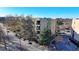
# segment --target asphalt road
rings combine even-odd
[[[77,46],[69,40],[68,36],[60,36],[63,38],[59,38],[59,36],[57,41],[56,39],[54,43],[51,42],[49,48],[50,50],[63,51],[76,51],[77,50]]]

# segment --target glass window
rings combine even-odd
[[[40,21],[36,21],[38,22],[35,24],[40,25]]]
[[[40,26],[37,26],[36,29],[39,30],[40,30]]]
[[[37,31],[37,34],[40,34],[40,31]]]

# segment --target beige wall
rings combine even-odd
[[[51,34],[54,35],[56,30],[56,22],[57,20],[56,19],[52,19],[51,22]]]
[[[47,29],[47,27],[48,23],[47,25],[48,21],[46,20],[40,20],[40,30],[43,31],[46,27]]]
[[[72,20],[72,28],[74,31],[74,38],[79,41],[79,19],[76,19],[76,18]]]
[[[72,22],[72,28],[78,35],[79,33],[79,19],[73,19]]]

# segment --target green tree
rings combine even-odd
[[[59,35],[60,29],[59,31],[59,26],[63,25],[63,22],[62,21],[58,19],[56,23],[57,25],[56,35]]]
[[[63,25],[63,22],[59,20],[57,21],[57,25]]]
[[[45,30],[41,32],[40,35],[40,44],[43,45],[49,45],[49,44],[51,40],[51,31],[48,29],[43,29]]]

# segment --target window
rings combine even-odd
[[[39,36],[37,36],[37,39],[39,39]]]
[[[66,31],[69,32],[71,31]]]
[[[40,25],[40,21],[36,21],[38,22],[35,24]]]
[[[37,34],[40,34],[40,31],[37,31]]]
[[[37,25],[36,30],[40,30],[40,26],[38,26]]]

